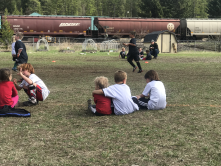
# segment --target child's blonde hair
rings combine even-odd
[[[13,43],[16,42],[15,37],[15,35],[13,35],[11,39],[12,44]]]
[[[150,79],[152,82],[154,80],[159,81],[160,80],[157,72],[153,70],[149,70],[145,75],[144,78],[146,79]]]
[[[96,77],[94,81],[95,82],[95,86],[100,89],[107,88],[109,84],[108,82],[108,78],[103,76],[99,76],[101,77]]]
[[[34,73],[34,69],[32,65],[29,63],[26,63],[22,64],[17,67],[17,68],[19,72],[22,67],[22,71],[26,70],[32,74]]]
[[[18,36],[21,41],[23,38],[23,33],[22,32],[18,32],[17,31],[16,36]]]
[[[122,46],[122,51],[124,49],[125,50],[124,46],[123,48]]]
[[[10,79],[9,79],[11,75],[11,70],[6,68],[2,68],[1,70],[0,68],[0,81],[10,81]]]
[[[114,79],[116,83],[121,82],[126,79],[127,79],[127,73],[123,71],[119,70],[120,71],[116,71],[114,75]]]

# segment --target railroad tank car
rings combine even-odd
[[[176,30],[180,25],[180,19],[160,19],[142,18],[95,18],[93,23],[97,26],[98,30],[98,36],[104,36],[108,33],[108,36],[119,36],[124,37],[129,36],[130,32],[132,31],[136,31],[137,35],[141,35],[144,36],[149,33],[156,31],[160,31],[167,30],[174,32],[176,31]]]
[[[7,21],[9,21],[12,29],[16,32],[21,32],[26,36],[63,36],[67,37],[73,36],[71,37],[82,36],[90,36],[90,34],[87,34],[87,30],[91,25],[91,18],[89,17],[65,17],[61,16],[61,17],[38,16],[27,16],[19,15],[17,16],[7,16]],[[4,20],[4,16],[3,15],[2,20]]]
[[[180,27],[177,28],[178,31],[174,32],[177,34],[181,34],[179,39],[184,40],[199,40],[203,38],[214,37],[216,37],[221,36],[221,19],[192,19],[188,18],[190,19],[181,19],[180,22]],[[179,31],[180,29],[180,33]]]
[[[221,19],[186,19],[187,25],[187,37],[190,36],[194,38],[192,39],[196,39],[205,38],[209,36],[220,36],[221,34]]]

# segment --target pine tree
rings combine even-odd
[[[208,13],[210,18],[221,18],[221,1],[219,0],[211,0],[208,5]]]
[[[159,18],[163,18],[164,17],[163,8],[161,5],[160,0],[148,0],[150,1],[145,0],[141,0],[140,7],[142,11],[139,14],[140,16],[145,17]]]
[[[16,15],[20,15],[20,12],[18,10],[16,5],[15,4],[14,12],[11,14]]]
[[[8,48],[11,43],[11,38],[14,32],[12,28],[11,30],[10,24],[7,20],[8,11],[6,7],[5,12],[5,14],[3,23],[1,27],[0,32],[2,35],[2,37],[0,39],[0,43],[2,43],[3,44],[5,49],[9,49]]]

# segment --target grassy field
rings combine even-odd
[[[82,55],[78,52],[66,54],[55,51],[47,52],[29,52],[29,63],[33,64],[37,74],[46,84],[51,92],[48,98],[35,107],[25,107],[33,116],[29,118],[0,118],[1,131],[0,138],[0,166],[19,165],[41,165],[108,166],[118,165],[127,166],[137,165],[142,166],[182,166],[194,166],[198,165],[221,166],[221,103],[220,81],[221,71],[221,56],[217,53],[194,53],[160,54],[158,60],[153,60],[148,63],[141,62],[144,72],[140,74],[132,72],[132,67],[124,60],[118,58],[118,53],[98,53]],[[145,86],[144,73],[151,69],[157,71],[166,88],[168,105],[166,109],[155,111],[140,111],[124,116],[108,116],[98,117],[87,111],[87,100],[92,97],[94,86],[93,80],[97,76],[105,76],[109,78],[110,84],[114,84],[113,76],[115,71],[124,69],[128,74],[127,84],[131,87],[132,95],[140,94]],[[0,67],[12,68],[13,64],[10,53],[0,52]],[[26,101],[27,97],[23,91],[19,91],[20,101]],[[14,71],[13,78],[20,78]]]

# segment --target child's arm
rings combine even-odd
[[[92,93],[92,95],[97,94],[104,94],[103,90],[101,89],[97,90],[94,90]]]
[[[18,84],[17,86],[17,79],[14,78],[13,81],[14,84],[16,89],[19,90],[23,89],[22,88],[22,86],[21,88]]]
[[[30,85],[34,85],[36,88],[37,84],[35,83],[29,78],[24,75],[23,76],[22,69],[23,68],[20,68],[19,75]]]
[[[19,58],[20,54],[22,51],[22,49],[19,49],[17,54],[17,58]]]
[[[142,94],[138,95],[136,95],[137,99],[143,98],[144,97],[148,97],[150,95],[146,96],[145,96]]]
[[[12,97],[14,97],[18,95],[18,93],[14,85],[12,88]]]

